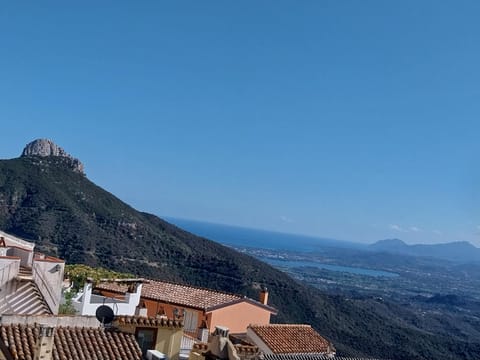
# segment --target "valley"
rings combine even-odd
[[[300,252],[279,250],[237,247],[238,251],[254,256],[287,273],[294,278],[317,288],[330,295],[343,296],[358,305],[367,309],[374,308],[387,316],[393,321],[406,324],[413,328],[429,332],[441,333],[465,340],[478,338],[480,334],[480,264],[457,264],[439,259],[406,256],[397,254],[375,253],[353,249],[324,248],[321,252]]]

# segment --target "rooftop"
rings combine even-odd
[[[141,295],[144,298],[181,306],[208,311],[221,307],[243,301],[247,301],[254,304],[265,308],[274,313],[276,313],[275,309],[269,306],[261,304],[260,302],[237,295],[215,290],[167,282],[150,280],[149,282],[143,283]],[[96,285],[96,288],[109,291],[123,293],[127,292],[127,286],[123,284],[107,282]]]
[[[268,325],[250,325],[249,327],[264,343],[274,354],[302,354],[309,353],[318,354],[334,352],[333,346],[309,325],[289,324],[272,324]]]
[[[116,331],[110,331],[98,328],[74,327],[57,327],[54,334],[53,359],[58,360],[82,359],[89,360],[97,359],[110,360],[141,360],[141,351],[135,339],[134,335]],[[6,349],[14,360],[22,360],[33,359],[35,344],[39,336],[40,327],[36,325],[9,324],[11,325],[0,325],[0,340],[2,349]]]
[[[174,320],[166,318],[157,318],[137,316],[115,316],[114,323],[129,325],[136,325],[144,327],[160,327],[179,328],[183,328],[183,321],[179,320]]]
[[[358,357],[345,357],[331,356],[323,354],[267,354],[264,355],[264,360],[380,360],[378,359]]]

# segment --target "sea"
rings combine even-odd
[[[217,242],[232,247],[241,247],[266,249],[277,251],[314,252],[326,247],[357,249],[364,249],[366,245],[353,242],[302,235],[284,233],[227,225],[176,218],[164,217],[165,220],[185,230],[194,234]],[[330,264],[324,264],[320,262],[299,260],[282,260],[263,257],[259,259],[279,268],[284,267],[316,267],[320,269],[377,277],[393,277],[399,275],[394,273],[380,270],[336,265]]]

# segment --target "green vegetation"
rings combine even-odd
[[[135,276],[131,274],[118,272],[99,267],[94,268],[83,264],[71,264],[65,266],[65,276],[69,278],[72,285],[72,289],[75,293],[82,289],[87,279],[91,279],[94,283],[99,281],[101,279],[119,279],[134,278]]]
[[[59,158],[43,158],[30,157],[0,161],[0,229],[35,242],[39,250],[64,259],[69,263],[85,264],[135,274],[140,276],[188,283],[246,295],[257,299],[260,284],[267,286],[270,292],[271,304],[279,309],[279,314],[273,320],[277,322],[308,323],[335,343],[339,354],[361,356],[365,355],[402,360],[407,359],[480,359],[480,340],[459,341],[449,337],[426,332],[403,323],[392,322],[388,313],[375,307],[362,307],[341,296],[328,296],[316,289],[296,281],[287,275],[251,257],[184,231],[152,215],[137,211],[89,181],[86,177],[74,172]]]
[[[66,315],[75,315],[76,311],[72,303],[72,300],[75,295],[76,292],[72,291],[66,291],[64,294],[65,302],[59,305],[59,314]]]
[[[134,275],[127,273],[123,273],[110,270],[100,267],[95,267],[95,268],[82,264],[70,264],[65,266],[65,277],[69,279],[72,285],[70,289],[64,293],[65,302],[59,306],[59,313],[72,315],[76,313],[76,311],[72,304],[72,299],[85,284],[87,279],[95,283],[102,279],[123,279],[136,277]]]

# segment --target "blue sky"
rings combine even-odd
[[[26,143],[38,137],[50,138],[85,163],[87,177],[138,209],[162,215],[365,242],[396,236],[410,243],[467,240],[480,246],[480,69],[480,22],[480,3],[473,1],[302,1],[227,1],[134,2],[126,1],[69,3],[24,1],[5,3],[0,6],[0,117],[1,125],[0,158],[17,157]]]

